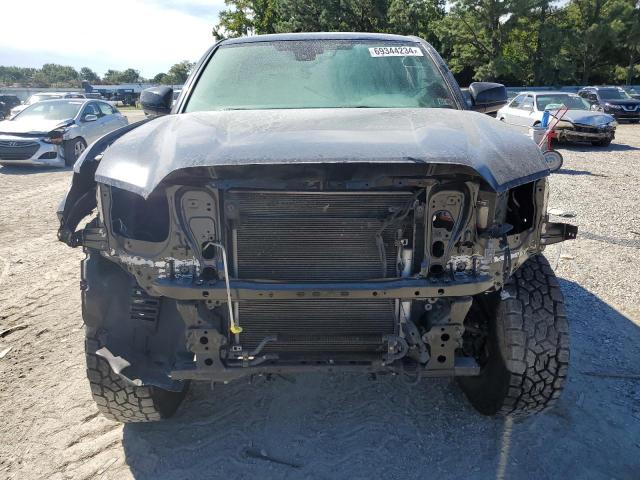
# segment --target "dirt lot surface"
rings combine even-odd
[[[0,361],[0,479],[78,479],[315,478],[568,479],[640,479],[640,179],[640,125],[622,125],[616,142],[606,149],[585,146],[562,148],[566,166],[552,177],[550,206],[577,215],[567,220],[580,226],[579,240],[546,251],[557,271],[567,300],[572,336],[572,365],[566,390],[555,410],[521,422],[482,417],[475,413],[451,380],[430,380],[411,387],[396,377],[386,376],[373,380],[358,375],[324,374],[239,382],[225,386],[196,385],[174,419],[158,424],[120,426],[99,415],[91,398],[84,370],[82,321],[80,316],[79,267],[82,252],[57,243],[55,210],[71,179],[70,170],[0,168],[0,333],[0,351],[11,348]],[[281,460],[284,464],[249,456],[251,448]]]

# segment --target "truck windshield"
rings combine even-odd
[[[308,40],[304,41],[280,41],[222,45],[214,54],[197,82],[185,108],[185,112],[244,109],[350,108],[404,108],[411,107],[456,108],[456,103],[442,76],[425,50],[418,43],[381,41]]]

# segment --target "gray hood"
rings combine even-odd
[[[40,118],[33,118],[35,119],[21,120],[6,120],[0,122],[0,134],[32,135],[47,134],[55,129],[67,126],[73,123],[73,119],[63,120],[48,120]]]
[[[616,121],[613,116],[599,112],[584,110],[569,110],[564,114],[563,120],[567,120],[575,124],[593,126],[604,125]]]
[[[176,170],[193,167],[234,165],[324,163],[409,163],[446,164],[467,166],[477,171],[497,192],[549,174],[541,152],[532,140],[490,117],[475,112],[444,109],[307,109],[302,110],[259,110],[203,112],[165,116],[144,124],[124,135],[105,151],[95,176],[97,181],[137,193],[146,198],[165,177]]]

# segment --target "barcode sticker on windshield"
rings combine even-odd
[[[422,50],[418,47],[404,46],[399,46],[397,47],[375,47],[369,48],[370,56],[375,57],[388,57],[411,56],[423,56]]]

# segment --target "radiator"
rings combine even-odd
[[[395,276],[397,248],[395,244],[396,228],[388,228],[383,233],[387,263],[383,271],[380,253],[376,243],[376,234],[385,219],[395,211],[404,209],[412,198],[412,193],[282,193],[260,192],[231,192],[224,201],[233,203],[239,214],[236,229],[236,277],[247,279],[291,280],[299,281],[354,280],[378,279],[384,277]]]
[[[239,303],[238,314],[242,327],[241,342],[244,348],[253,348],[264,338],[269,335],[278,335],[278,342],[269,343],[265,351],[311,352],[366,352],[382,350],[382,336],[395,332],[394,302],[390,300],[324,300],[320,299],[310,300],[299,300],[271,301],[244,301]]]
[[[282,281],[356,281],[395,276],[397,255],[396,241],[398,224],[386,229],[382,235],[386,257],[384,269],[375,234],[392,214],[406,209],[413,197],[412,192],[320,193],[294,193],[233,191],[224,195],[225,208],[234,212],[234,265],[237,278]],[[267,335],[278,335],[278,342],[269,344],[266,351],[293,352],[361,352],[382,351],[382,336],[396,332],[394,300],[352,300],[303,299],[280,301],[243,301],[238,304],[238,316],[243,329],[241,341],[244,348],[253,348]],[[410,238],[412,234],[412,218],[408,215],[402,238]]]

